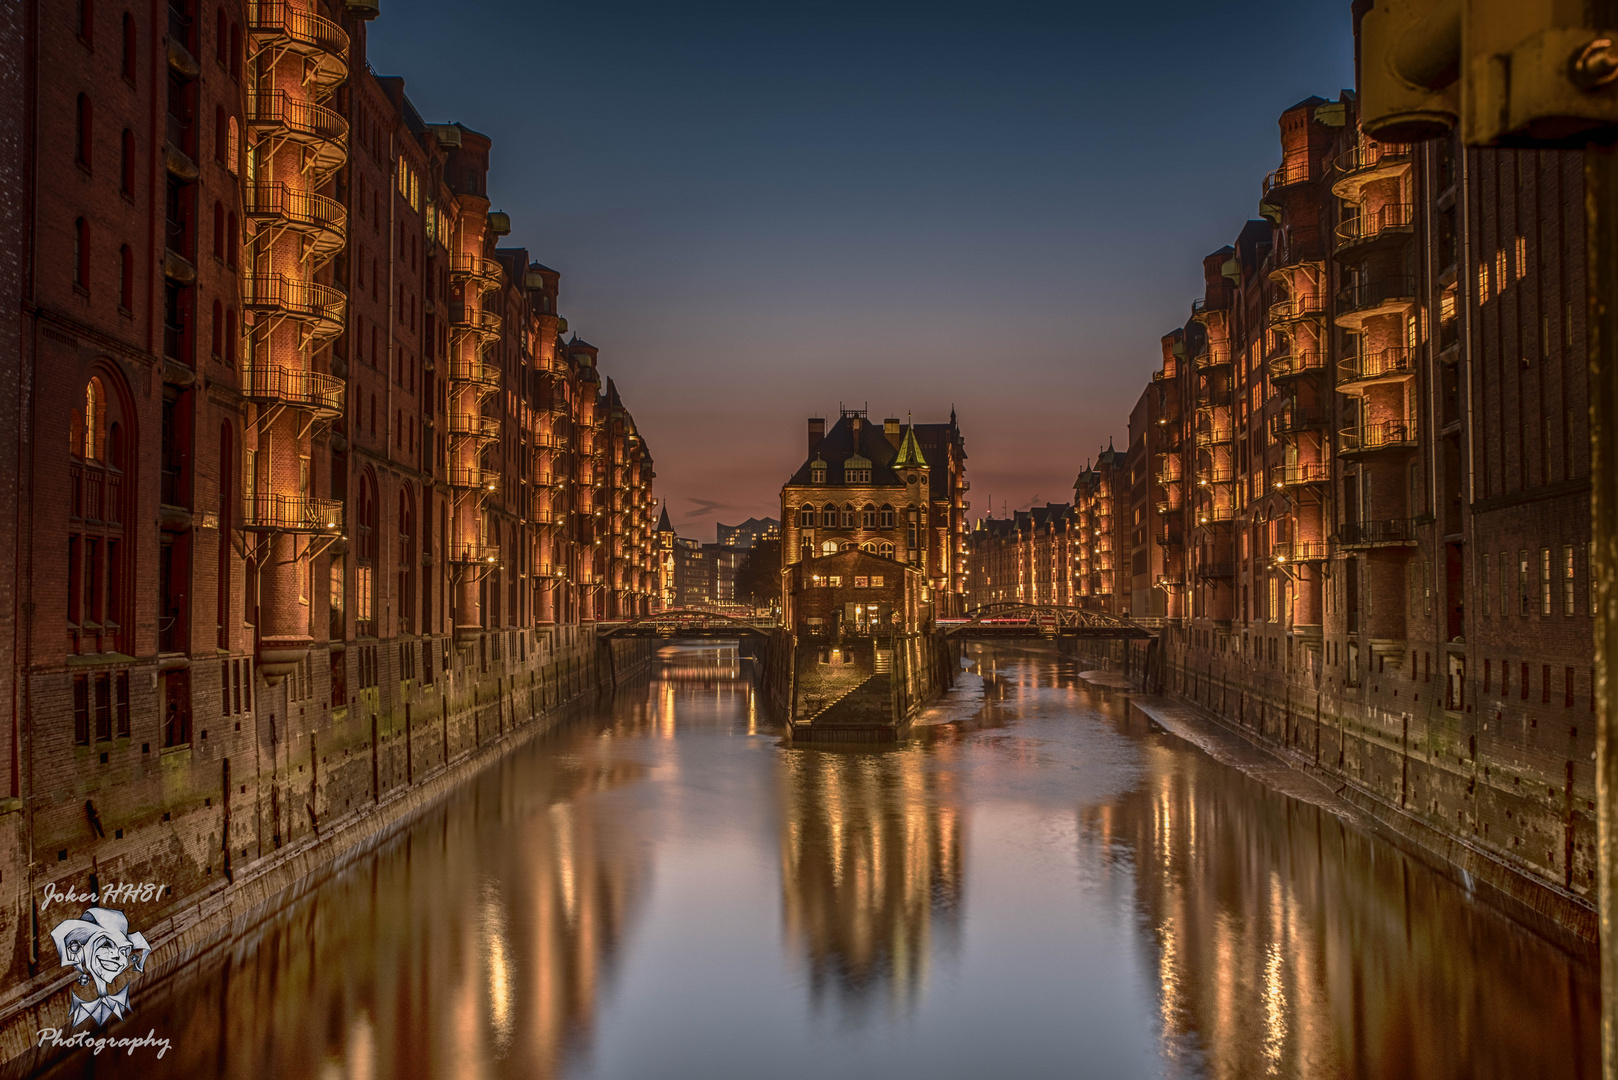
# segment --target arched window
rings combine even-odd
[[[840,550],[844,552],[852,551],[856,550],[856,546],[854,542],[850,541],[846,541],[841,544]]]
[[[216,27],[216,60],[222,65],[227,62],[227,29],[228,25],[226,13],[222,6],[217,10]]]
[[[224,336],[224,358],[227,363],[232,364],[236,363],[237,320],[234,308],[229,308],[225,313]]]
[[[826,540],[821,545],[821,552],[823,556],[828,556],[836,554],[839,550],[839,546],[837,542],[832,540]]]
[[[70,426],[68,569],[68,602],[66,616],[73,653],[128,652],[125,627],[129,626],[126,607],[128,547],[124,539],[124,524],[129,517],[126,499],[133,486],[125,480],[124,463],[132,457],[125,446],[121,398],[114,391],[109,377],[98,373],[87,381],[80,404],[71,411]]]
[[[233,79],[239,80],[241,76],[242,60],[242,39],[241,30],[238,24],[232,23],[230,30],[230,74]]]
[[[805,504],[800,508],[799,517],[799,524],[800,528],[812,528],[815,524],[815,510],[813,506],[809,504]]]
[[[222,357],[224,344],[224,331],[223,308],[221,302],[216,299],[213,303],[212,313],[211,352],[212,357],[217,360]]]
[[[136,76],[136,64],[137,34],[135,21],[131,13],[126,12],[123,17],[122,24],[123,35],[122,48],[122,74],[125,79],[133,82]]]
[[[842,527],[851,529],[855,527],[856,521],[856,512],[853,504],[845,504],[842,511]]]
[[[837,509],[835,505],[828,503],[823,507],[822,516],[822,527],[833,528],[837,526]]]
[[[880,509],[880,527],[885,529],[894,527],[894,508],[888,504],[884,504]],[[892,545],[883,545],[889,547]]]
[[[814,557],[814,545],[812,540],[808,537],[803,537],[801,545],[801,560],[807,560]]]
[[[238,120],[232,115],[227,121],[227,129],[225,159],[226,168],[233,175],[237,174],[240,155],[240,138]]]
[[[222,202],[216,201],[213,211],[213,254],[215,258],[223,261],[225,254],[225,227],[226,223],[225,210]]]
[[[120,247],[120,308],[126,312],[131,312],[133,307],[134,269],[133,253],[129,245],[125,244]]]
[[[89,171],[92,161],[93,109],[89,97],[82,93],[78,95],[76,106],[75,149],[76,162],[82,167]]]
[[[227,266],[234,269],[237,265],[238,237],[238,220],[234,211],[230,211],[227,215],[225,234],[225,259]]]
[[[861,550],[875,555],[878,551],[878,545],[874,542],[868,541],[861,545]]]
[[[877,527],[878,516],[876,507],[872,504],[867,504],[863,507],[862,514],[862,527],[869,529]]]
[[[135,137],[130,129],[124,129],[121,139],[120,184],[121,193],[132,198],[134,194],[136,165],[135,156]]]
[[[78,0],[78,35],[87,46],[93,44],[94,16],[94,5],[93,0]]]
[[[227,160],[227,151],[228,133],[226,112],[223,106],[219,104],[216,108],[214,135],[214,147],[216,162],[223,165]]]
[[[75,283],[78,288],[88,291],[90,283],[89,262],[90,230],[86,219],[81,217],[76,220],[74,235],[74,263]]]

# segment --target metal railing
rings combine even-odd
[[[1330,480],[1330,466],[1324,462],[1299,462],[1293,464],[1280,466],[1272,471],[1273,483],[1278,487],[1325,483]]]
[[[1337,293],[1337,306],[1340,312],[1357,312],[1394,302],[1413,300],[1415,293],[1415,278],[1404,275],[1389,275],[1348,285]]]
[[[312,102],[292,99],[282,90],[248,92],[245,96],[245,117],[249,126],[261,128],[280,128],[299,140],[346,144],[348,133],[348,123],[338,112]]]
[[[449,375],[452,383],[467,383],[498,390],[500,383],[500,367],[480,357],[470,359],[459,357],[451,361]]]
[[[1346,522],[1339,526],[1337,539],[1341,545],[1347,547],[1383,544],[1408,544],[1416,542],[1418,521],[1412,518]]]
[[[1343,429],[1340,435],[1340,453],[1350,453],[1411,446],[1415,445],[1417,434],[1416,421],[1412,418],[1371,423]]]
[[[1329,422],[1329,417],[1325,410],[1299,407],[1291,407],[1270,417],[1270,433],[1273,438],[1300,434],[1307,431],[1325,428]]]
[[[299,47],[298,51],[316,50],[338,58],[345,58],[350,46],[349,36],[339,25],[324,17],[294,8],[284,0],[249,0],[247,17],[249,33],[261,37],[279,37]]]
[[[497,337],[501,329],[501,320],[499,316],[491,312],[480,310],[474,311],[464,305],[457,309],[452,309],[450,321],[452,328],[461,331],[468,331],[486,337]]]
[[[502,264],[496,259],[476,254],[456,254],[450,259],[450,272],[452,279],[469,279],[477,282],[487,289],[498,288],[503,278],[504,272]]]
[[[1263,194],[1267,196],[1272,190],[1300,183],[1306,183],[1311,179],[1309,161],[1305,155],[1293,160],[1284,162],[1265,176],[1262,187]]]
[[[1389,203],[1381,206],[1374,213],[1362,214],[1344,220],[1336,226],[1335,233],[1340,247],[1363,241],[1371,240],[1392,229],[1408,227],[1413,224],[1413,203]]]
[[[1384,349],[1361,356],[1348,357],[1339,361],[1339,383],[1344,384],[1383,378],[1400,377],[1413,374],[1413,361],[1411,350],[1403,346],[1397,346]]]
[[[346,315],[346,297],[342,292],[329,286],[313,282],[296,280],[280,274],[247,276],[243,278],[244,305],[251,310],[280,313],[309,323],[310,332],[317,337],[333,337],[342,332]]]
[[[245,367],[242,376],[242,395],[250,399],[276,401],[310,410],[340,415],[344,406],[345,383],[333,375],[271,365]]]
[[[1272,378],[1284,378],[1324,369],[1324,355],[1318,350],[1293,350],[1286,353],[1273,357],[1268,361]]]
[[[1411,159],[1411,149],[1408,143],[1380,143],[1372,141],[1363,141],[1337,157],[1334,166],[1338,175],[1343,177],[1389,165],[1408,163]]]
[[[1324,561],[1328,557],[1329,551],[1327,543],[1323,541],[1296,541],[1287,543],[1278,543],[1272,546],[1270,552],[1272,561],[1276,563]]]
[[[492,566],[500,566],[500,550],[498,546],[489,544],[460,542],[448,545],[445,552],[446,561],[452,564],[478,564]]]
[[[1196,472],[1197,481],[1199,486],[1207,486],[1214,483],[1227,483],[1234,480],[1234,467],[1227,465],[1215,465],[1213,466],[1199,466]]]
[[[475,414],[457,413],[449,417],[449,431],[454,435],[485,439],[497,439],[500,433],[498,419]]]
[[[343,520],[343,504],[337,500],[273,493],[259,493],[243,500],[241,527],[247,530],[277,532],[336,532],[341,529]]]
[[[499,477],[497,472],[484,470],[480,468],[461,466],[451,466],[446,471],[448,484],[453,488],[486,490],[492,492],[498,490]]]
[[[1227,345],[1209,345],[1205,344],[1194,356],[1193,363],[1196,368],[1211,368],[1228,364],[1232,362],[1231,353]]]
[[[1270,308],[1270,318],[1272,322],[1286,322],[1321,315],[1324,311],[1324,298],[1317,294],[1284,298],[1273,303]]]
[[[1230,578],[1235,576],[1235,563],[1230,561],[1222,561],[1218,562],[1202,562],[1197,565],[1197,575],[1202,578]]]
[[[346,208],[336,200],[310,192],[293,190],[283,183],[261,182],[242,185],[245,212],[248,217],[278,219],[299,230],[337,233],[336,243],[339,247],[346,236]]]

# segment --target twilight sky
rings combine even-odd
[[[1121,3],[777,2],[686,3],[387,0],[369,35],[372,67],[405,78],[407,92],[429,123],[459,121],[493,138],[489,197],[514,220],[510,241],[562,272],[562,314],[600,353],[656,458],[657,488],[681,534],[711,541],[714,522],[777,514],[779,488],[805,456],[805,418],[869,404],[870,415],[943,421],[954,404],[966,438],[973,513],[1070,499],[1074,474],[1112,436],[1125,443],[1128,412],[1157,362],[1159,336],[1182,324],[1200,287],[1200,257],[1228,242],[1257,210],[1262,175],[1279,161],[1278,114],[1310,93],[1331,98],[1353,81],[1349,0]]]

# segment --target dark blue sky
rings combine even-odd
[[[1070,499],[1074,473],[1113,435],[1124,444],[1128,412],[1156,363],[1159,336],[1184,322],[1204,254],[1230,241],[1256,209],[1262,175],[1279,160],[1278,114],[1310,93],[1330,98],[1353,82],[1349,0],[1238,3],[976,4],[672,4],[387,0],[369,35],[375,70],[405,77],[407,92],[429,122],[459,121],[493,137],[490,198],[513,217],[511,241],[562,272],[562,309],[573,329],[596,345],[657,458],[657,487],[681,533],[711,540],[713,522],[777,513],[779,488],[805,456],[805,418],[868,403],[871,413],[941,421],[955,405],[967,440],[974,512]]]

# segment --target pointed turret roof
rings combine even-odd
[[[894,461],[893,467],[897,469],[911,467],[927,468],[927,462],[921,451],[915,435],[915,425],[907,418],[907,426],[906,433],[899,449],[898,455]]]
[[[660,516],[656,529],[657,532],[674,532],[665,506],[662,510]]]

